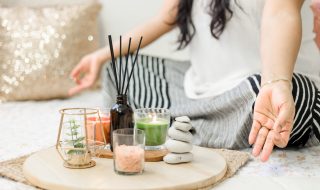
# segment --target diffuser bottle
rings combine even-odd
[[[131,107],[128,104],[126,95],[119,95],[118,94],[117,99],[115,106],[114,104],[110,111],[111,115],[111,126],[110,139],[111,139],[110,144],[111,146],[110,147],[112,151],[113,149],[113,144],[112,135],[114,130],[125,128],[134,128],[133,119],[133,111]]]
[[[133,119],[133,112],[132,108],[128,105],[127,98],[127,94],[130,81],[133,73],[133,69],[136,63],[140,47],[142,40],[141,36],[134,60],[132,66],[130,73],[128,70],[128,59],[130,55],[131,38],[129,38],[128,51],[127,49],[126,61],[124,65],[124,73],[122,67],[122,38],[120,35],[119,52],[119,67],[118,65],[114,54],[111,35],[108,35],[111,58],[111,68],[113,72],[113,77],[114,75],[116,89],[118,94],[116,104],[112,107],[110,111],[111,115],[111,119],[110,142],[110,148],[113,152],[113,131],[118,129],[129,128],[134,128]]]

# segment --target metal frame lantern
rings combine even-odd
[[[100,113],[98,109],[86,108],[66,108],[59,111],[61,115],[58,136],[56,146],[56,148],[60,156],[64,161],[64,166],[68,168],[77,169],[93,167],[96,164],[92,157],[97,155],[99,149],[104,149],[106,145],[106,140],[103,128],[101,124],[101,118]]]

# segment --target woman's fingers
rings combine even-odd
[[[82,85],[78,85],[76,86],[75,86],[70,89],[69,90],[68,92],[69,96],[72,96],[78,93],[84,89],[87,88]]]
[[[292,127],[292,121],[294,117],[294,108],[293,110],[289,107],[290,106],[284,105],[280,107],[279,113],[275,123],[274,124],[273,128],[274,132],[274,144],[279,147],[282,148],[286,147],[289,139],[290,134]]]
[[[283,131],[278,132],[280,131],[274,131],[274,136],[273,141],[276,146],[280,148],[283,148],[287,146],[289,140],[290,132],[287,130],[281,130]]]
[[[76,86],[72,87],[68,92],[70,96],[74,95],[78,93],[87,88],[91,87],[94,83],[95,82],[95,78],[89,75],[86,75],[84,78],[80,79]]]
[[[74,95],[87,88],[88,88],[94,84],[99,68],[96,68],[91,65],[95,65],[91,58],[86,56],[80,62],[71,72],[70,76],[76,84],[76,86],[72,87],[68,92],[68,93],[70,96]]]
[[[253,124],[249,135],[249,143],[250,145],[254,144],[255,140],[256,142],[257,135],[261,127],[261,124],[255,120],[253,120]]]
[[[268,118],[266,115],[262,114],[259,112],[255,112],[254,117],[254,118],[251,130],[249,135],[249,139],[248,140],[250,145],[254,144],[256,140],[259,130],[260,130],[261,126],[267,127],[269,130],[273,128],[274,123],[273,119]]]
[[[78,74],[79,75],[81,71],[83,66],[81,62],[77,65],[76,66],[71,72],[70,76],[73,80],[74,79],[78,78]]]
[[[82,73],[87,71],[88,69],[88,62],[87,58],[83,58],[79,63],[80,64],[77,64],[75,68],[71,71],[70,76],[72,79],[76,80],[76,79],[80,77],[78,76]]]
[[[87,88],[88,88],[93,84],[90,82],[82,82],[82,83],[80,82],[79,84],[75,86],[70,89],[69,90],[68,92],[69,96],[72,96],[78,93]]]
[[[253,156],[258,156],[260,154],[262,147],[263,147],[266,140],[267,136],[269,132],[269,129],[265,128],[267,127],[262,127],[259,131],[257,138],[254,144],[253,150],[252,152]]]
[[[262,152],[260,157],[261,161],[265,162],[266,161],[270,158],[269,157],[271,154],[274,147],[274,141],[273,143],[274,137],[274,132],[272,129],[268,134],[264,145],[263,148]]]

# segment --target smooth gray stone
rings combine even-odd
[[[177,117],[176,116],[175,121],[186,123],[190,123],[191,121],[189,117],[185,116],[180,116],[182,117]]]
[[[190,143],[192,142],[193,136],[191,133],[192,132],[187,131],[187,132],[179,130],[173,127],[170,127],[168,131],[168,134],[170,138],[175,140],[182,141]]]
[[[186,131],[185,132],[189,131],[192,127],[193,126],[189,123],[184,123],[176,121],[174,123],[173,121],[172,127],[173,127],[182,131]]]
[[[193,154],[191,153],[184,153],[180,154],[174,153],[170,153],[168,154],[163,158],[164,162],[165,162],[169,164],[174,164],[190,162],[193,160]]]
[[[165,145],[169,152],[178,153],[186,153],[191,151],[193,147],[192,148],[192,144],[184,142],[171,139],[170,139],[166,141]]]

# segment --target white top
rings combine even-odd
[[[211,97],[218,95],[234,87],[246,78],[252,74],[261,72],[260,45],[260,29],[262,13],[265,0],[237,0],[238,4],[242,7],[243,11],[235,4],[234,0],[231,0],[231,8],[234,12],[233,16],[227,25],[219,40],[214,39],[210,32],[210,26],[211,18],[207,13],[209,0],[196,0],[193,5],[192,18],[196,29],[196,33],[190,44],[190,50],[191,66],[186,74],[184,83],[186,94],[189,98],[197,99]],[[310,7],[311,0],[306,0],[302,11],[303,23],[303,36],[301,49],[296,63],[295,72],[303,73],[314,78],[319,78],[320,72],[320,53],[314,41],[315,34],[313,32],[313,16]]]

